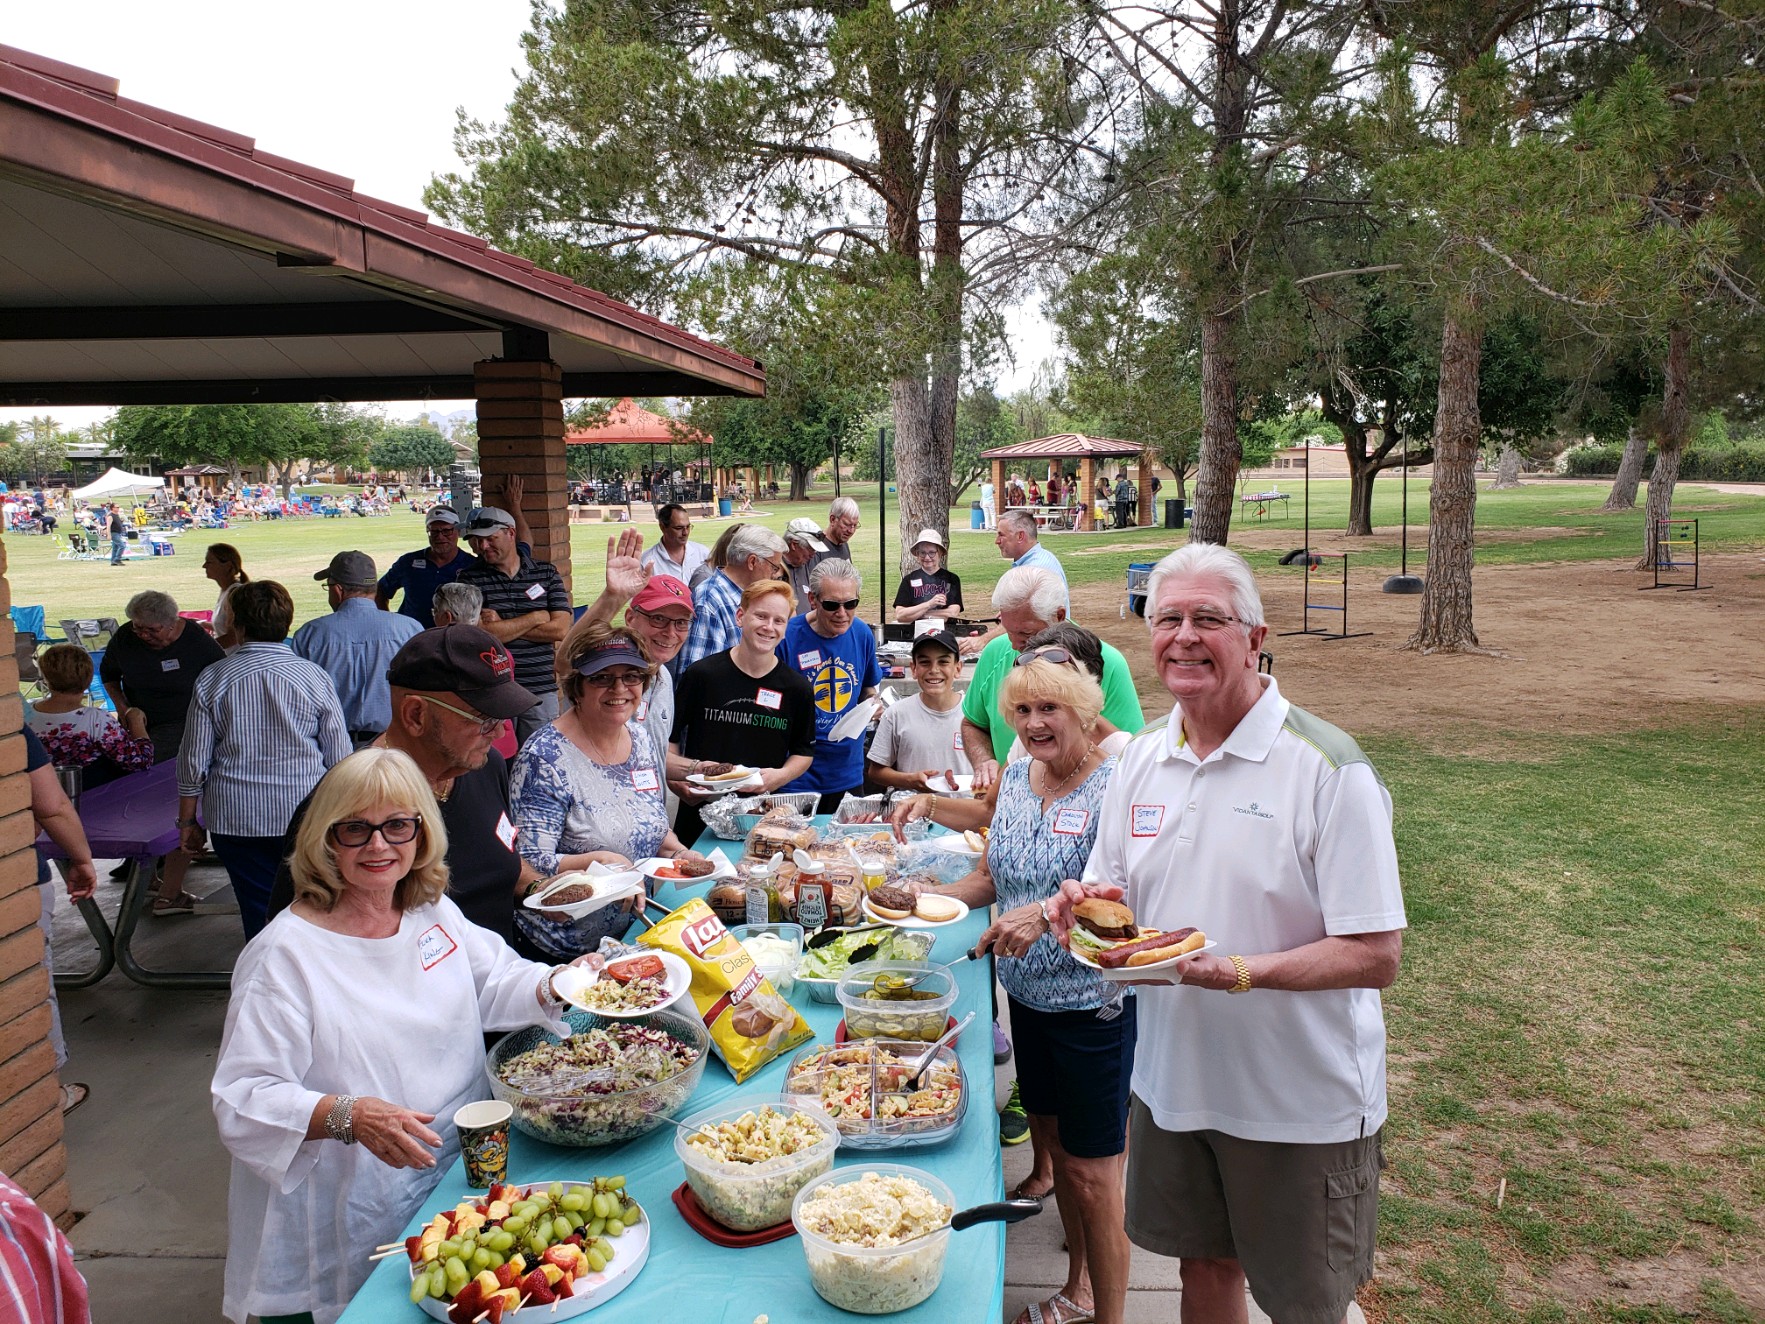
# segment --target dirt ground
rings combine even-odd
[[[1504,722],[1532,731],[1587,732],[1698,722],[1724,706],[1765,704],[1765,557],[1748,554],[1705,555],[1700,580],[1711,587],[1698,592],[1640,591],[1652,578],[1620,560],[1477,569],[1473,583],[1474,618],[1479,640],[1496,655],[1422,655],[1399,650],[1416,626],[1420,597],[1384,595],[1385,570],[1350,571],[1349,630],[1366,636],[1335,641],[1280,633],[1301,628],[1304,574],[1297,569],[1259,575],[1276,675],[1286,697],[1350,732],[1402,732],[1435,742]],[[1074,617],[1120,648],[1130,661],[1148,719],[1169,712],[1170,699],[1152,671],[1145,624],[1131,615],[1121,620],[1124,589],[1092,584],[1074,590]],[[1336,613],[1313,613],[1312,624],[1339,629]],[[1315,601],[1337,600],[1314,587]],[[1170,550],[1149,542],[1146,552]]]

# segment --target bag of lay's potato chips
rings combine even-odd
[[[735,939],[703,899],[695,896],[638,936],[638,945],[673,953],[685,960],[692,972],[691,998],[710,1035],[712,1047],[740,1083],[773,1058],[814,1036],[810,1026],[764,977],[742,944]]]

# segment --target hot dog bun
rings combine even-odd
[[[1129,954],[1125,963],[1127,967],[1145,966],[1174,958],[1199,949],[1207,942],[1205,934],[1197,930],[1189,932],[1188,936],[1167,946],[1138,950]]]
[[[1190,927],[1171,931],[1141,930],[1141,936],[1133,940],[1117,942],[1096,954],[1093,958],[1099,966],[1110,969],[1124,968],[1132,963],[1142,965],[1162,960],[1181,953],[1175,949],[1198,932]],[[1137,962],[1131,962],[1132,957],[1147,953],[1159,953]],[[1199,943],[1185,950],[1193,950],[1205,942],[1205,935],[1201,935]]]

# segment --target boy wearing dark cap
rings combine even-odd
[[[895,703],[884,712],[867,756],[870,780],[889,788],[913,792],[929,791],[928,780],[950,773],[967,774],[972,771],[961,741],[961,697],[955,687],[962,669],[958,642],[948,631],[938,630],[920,635],[913,644],[911,673],[920,688],[918,693]]]

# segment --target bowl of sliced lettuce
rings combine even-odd
[[[865,961],[925,961],[936,939],[935,934],[923,930],[873,929],[845,934],[822,946],[806,949],[797,967],[797,983],[807,987],[814,1002],[837,1004],[837,985],[853,963],[853,952],[875,945],[860,958]]]

